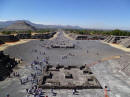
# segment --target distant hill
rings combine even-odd
[[[13,23],[3,29],[5,31],[29,31],[27,30],[35,31],[37,29],[28,23],[24,21],[17,21]]]
[[[12,24],[14,24],[18,22],[24,22],[28,24],[29,24],[37,29],[41,29],[52,28],[61,29],[59,28],[64,29],[83,29],[79,26],[75,26],[67,25],[46,25],[33,23],[29,21],[25,20],[18,20],[14,21],[8,21],[2,22],[4,21],[1,22],[0,20],[0,28],[5,28],[6,30],[6,27],[8,27],[7,29],[11,28],[9,27],[8,26],[12,26]]]

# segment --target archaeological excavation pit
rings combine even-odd
[[[44,89],[72,89],[76,88],[79,89],[102,89],[102,88],[99,82],[94,75],[89,67],[85,66],[66,66],[68,67],[61,65],[54,66],[50,65],[48,65],[44,67],[43,71],[43,75],[40,80],[39,83],[39,87],[43,88]]]

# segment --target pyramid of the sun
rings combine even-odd
[[[34,26],[33,28],[33,26],[29,24],[24,21],[17,21],[17,22],[3,29],[3,30],[10,31],[30,31],[28,30],[32,31],[35,31],[36,30]]]

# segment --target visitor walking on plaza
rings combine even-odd
[[[9,93],[8,95],[7,93],[6,97],[10,97]]]

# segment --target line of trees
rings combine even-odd
[[[91,35],[95,34],[96,35],[109,35],[124,36],[130,36],[130,32],[129,31],[117,30],[119,29],[113,30],[94,30],[80,29],[63,29],[66,31],[72,33],[80,34],[85,35],[83,34],[89,35],[87,34]],[[54,32],[58,30],[56,29],[39,29],[35,31],[28,30],[30,31],[1,31],[2,34],[10,34],[25,33],[41,33]]]
[[[2,34],[11,34],[24,33],[29,33],[33,32],[29,30],[27,31],[1,31]]]
[[[34,32],[39,33],[43,33],[50,32],[54,32],[58,29],[40,29]]]
[[[57,30],[55,29],[38,29],[40,30],[32,31],[31,30],[25,31],[1,31],[0,33],[5,34],[11,34],[24,33],[42,33],[53,32]]]
[[[113,30],[93,30],[79,29],[65,29],[65,31],[67,31],[71,33],[81,34],[84,35],[84,34],[89,35],[87,34],[94,35],[92,34],[101,35],[110,35],[123,36],[130,36],[130,32],[129,31],[117,30],[119,29]]]

